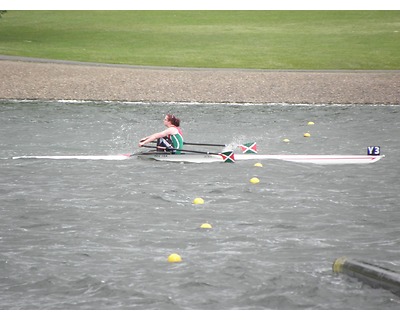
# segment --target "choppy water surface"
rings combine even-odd
[[[333,106],[137,104],[78,102],[32,102],[0,101],[0,215],[0,309],[400,309],[400,298],[385,290],[372,288],[348,276],[332,274],[332,261],[341,256],[362,260],[400,271],[400,181],[399,172],[400,144],[400,106]],[[206,164],[182,164],[131,159],[123,161],[51,160],[46,159],[12,160],[13,155],[110,155],[138,151],[137,140],[162,128],[162,120],[166,112],[172,112],[181,118],[186,141],[220,143],[257,141],[260,154],[366,154],[366,146],[380,146],[386,158],[374,164],[331,166],[307,165],[274,160],[262,162],[263,168],[253,166],[256,161]],[[166,261],[171,252],[181,254],[182,263],[172,264]],[[203,197],[205,205],[192,205],[195,197]],[[208,221],[214,228],[206,230],[199,226]],[[259,177],[260,184],[250,184],[250,177]],[[304,132],[310,132],[311,138],[303,138]],[[306,125],[313,120],[314,126]]]

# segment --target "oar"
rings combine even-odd
[[[256,142],[250,142],[248,143],[240,144],[236,147],[240,147],[241,148],[243,153],[257,153],[257,146]],[[186,145],[208,146],[225,147],[229,146],[230,145],[224,144],[216,144],[200,143],[196,143],[184,142],[185,146]]]
[[[184,145],[188,145],[203,146],[211,146],[222,147],[226,147],[229,145],[225,144],[219,144],[203,143],[195,143],[187,142],[183,142]],[[155,143],[158,141],[152,141],[149,143]]]
[[[229,145],[225,144],[218,144],[202,143],[198,143],[184,142],[184,145],[188,145],[203,146],[211,146],[222,147],[226,147]]]
[[[257,153],[257,147],[256,142],[249,142],[251,143],[247,143],[239,145],[239,146],[242,150],[243,153]]]
[[[246,143],[237,145],[237,147],[239,147],[241,148],[243,153],[257,153],[257,146],[256,142],[248,142],[250,143]],[[228,145],[230,144],[221,144],[201,143],[197,143],[187,142],[183,142],[184,145],[204,146],[226,147],[230,146]],[[156,141],[152,141],[151,143],[156,143]]]
[[[218,155],[222,157],[223,161],[224,162],[231,163],[235,162],[234,156],[234,152],[233,151],[229,151],[218,153],[216,153],[201,151],[192,150],[182,149],[169,148],[168,150],[172,150],[179,151],[195,153],[199,154]],[[143,145],[143,147],[157,149],[167,149],[164,147],[159,147],[147,145]]]
[[[243,153],[257,153],[257,146],[256,142],[248,142],[250,143],[246,143],[237,145],[237,147],[239,147],[242,149]],[[208,146],[225,147],[230,146],[227,144],[216,144],[202,143],[198,143],[184,142],[185,146],[186,145]]]

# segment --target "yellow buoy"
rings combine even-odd
[[[262,167],[264,166],[260,163],[255,163],[254,166],[257,167]]]
[[[197,204],[195,205],[200,204],[204,204],[204,200],[201,198],[196,198],[193,200],[193,204]]]
[[[314,125],[314,122],[310,121],[309,120],[308,125]]]
[[[168,261],[168,262],[172,263],[181,262],[182,260],[180,255],[175,253],[174,253],[170,255],[169,254]]]
[[[310,133],[304,133],[304,137],[310,137],[311,136]]]
[[[285,143],[290,142],[290,140],[286,138],[282,140],[284,141],[282,142],[287,142]]]
[[[256,184],[260,182],[260,180],[258,178],[254,177],[250,179],[250,182],[254,184]]]
[[[210,229],[213,227],[208,223],[203,223],[201,226],[202,229]]]

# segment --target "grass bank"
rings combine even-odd
[[[400,11],[8,11],[0,20],[0,54],[80,61],[138,65],[190,67],[244,68],[271,69],[352,69],[357,70],[400,69]]]

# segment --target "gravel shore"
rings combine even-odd
[[[159,67],[144,67],[60,61],[4,56],[0,56],[0,99],[76,100],[175,102],[257,103],[326,104],[389,104],[400,105],[400,70],[388,71],[309,71],[229,69],[167,68]]]

